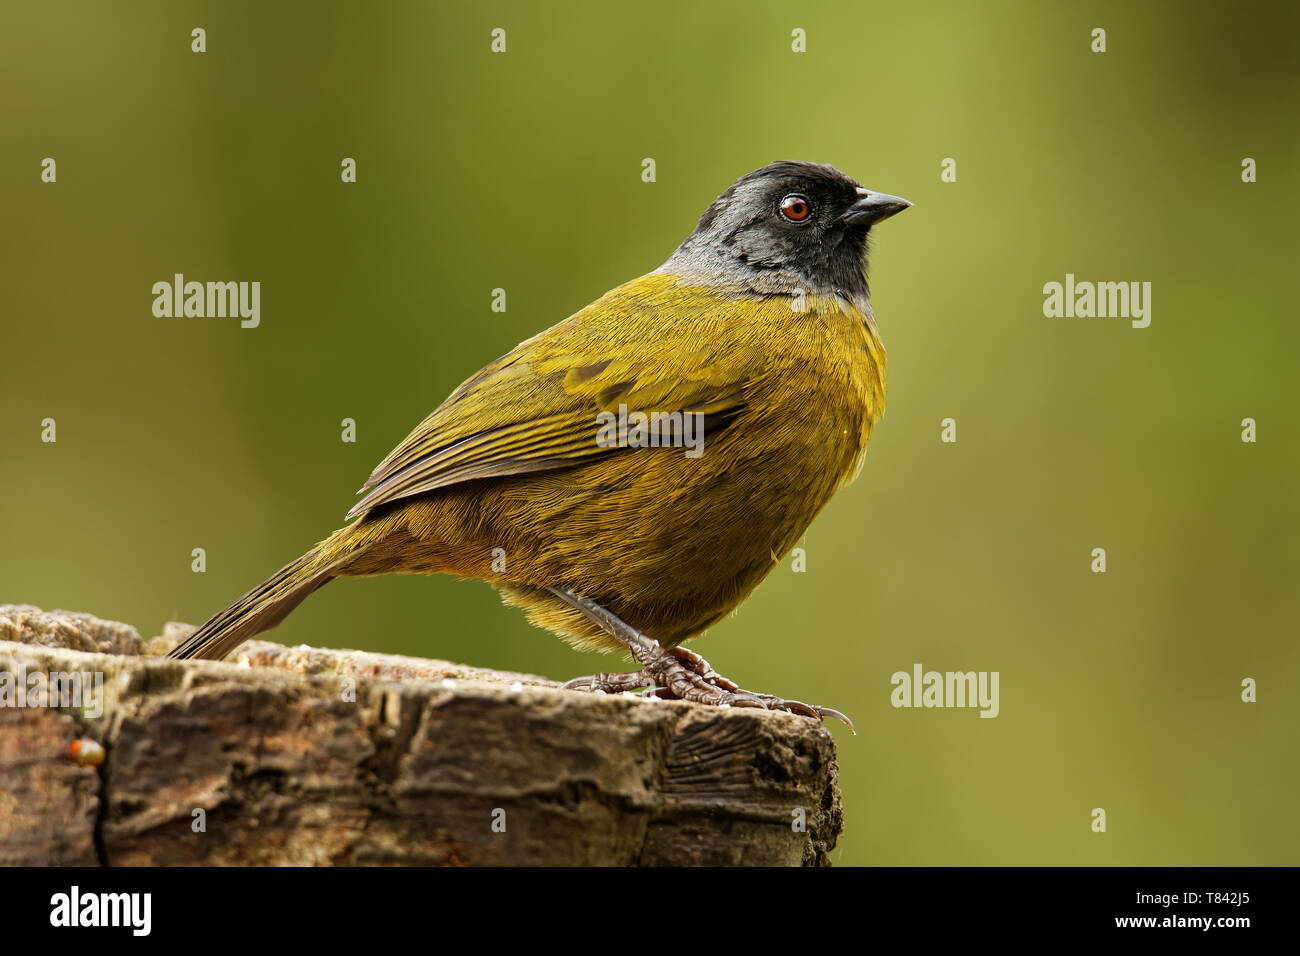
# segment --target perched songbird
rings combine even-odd
[[[886,366],[869,299],[866,262],[869,229],[911,203],[863,188],[830,165],[780,161],[741,177],[708,207],[693,232],[659,269],[616,288],[568,319],[527,340],[465,381],[374,469],[348,519],[353,521],[199,627],[170,656],[221,658],[246,639],[275,626],[310,593],[337,576],[443,572],[488,580],[535,622],[582,646],[631,652],[639,670],[577,679],[566,687],[607,691],[654,687],[662,695],[706,703],[781,709],[820,718],[838,712],[741,690],[680,644],[732,612],[794,545],[833,494],[860,471],[868,438],[884,409]]]

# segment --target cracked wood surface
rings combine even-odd
[[[250,642],[224,662],[167,660],[163,655],[192,629],[175,623],[148,643],[131,627],[82,614],[0,605],[0,864],[72,865],[679,864],[825,865],[842,825],[832,737],[813,721],[784,714],[564,691],[540,677],[477,669],[441,661]],[[103,674],[100,708],[5,705],[20,679],[53,672]],[[106,757],[98,767],[73,759],[72,743],[85,737],[102,744]]]

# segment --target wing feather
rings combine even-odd
[[[601,455],[636,451],[598,445],[599,414],[625,405],[629,411],[705,412],[707,427],[725,427],[745,405],[752,382],[762,373],[766,360],[759,350],[724,342],[706,332],[727,328],[725,312],[737,305],[694,289],[689,296],[674,287],[665,291],[663,276],[648,276],[620,287],[569,319],[528,340],[475,374],[458,388],[379,464],[361,490],[368,493],[349,511],[348,520],[380,505],[468,480],[568,467]],[[619,322],[618,315],[647,314],[646,298],[673,312],[674,321],[647,326],[646,322]]]

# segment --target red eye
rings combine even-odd
[[[807,220],[811,213],[811,205],[807,197],[800,194],[791,194],[783,198],[779,207],[781,216],[791,222],[799,223]]]

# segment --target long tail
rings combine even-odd
[[[309,595],[339,574],[341,569],[364,552],[365,548],[355,549],[349,546],[352,527],[341,530],[212,617],[169,653],[168,657],[180,659],[192,658],[221,659],[241,643],[276,626]]]

